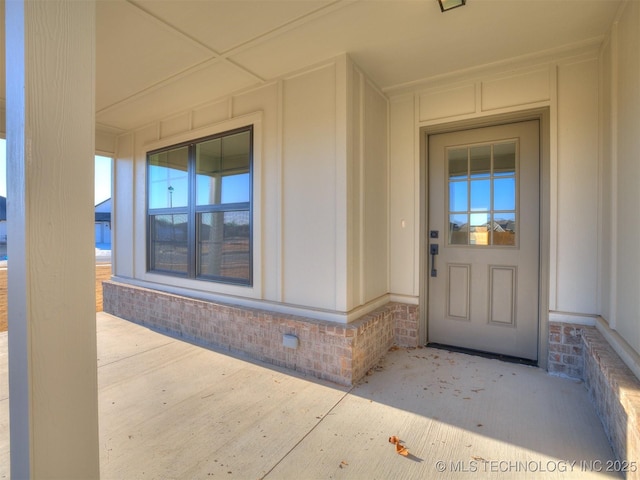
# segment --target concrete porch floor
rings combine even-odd
[[[102,479],[193,479],[202,478],[281,479],[524,478],[621,478],[619,473],[606,471],[614,456],[582,383],[548,375],[536,368],[428,348],[392,350],[360,384],[349,389],[248,360],[195,346],[103,313],[97,313],[101,470]],[[7,333],[0,334],[0,479],[9,478],[8,388],[7,383]],[[411,453],[406,457],[397,454],[388,437],[398,435]]]

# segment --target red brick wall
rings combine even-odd
[[[584,375],[582,334],[585,327],[580,325],[557,322],[549,322],[549,347],[548,370],[551,373],[558,374],[578,379],[582,379]]]

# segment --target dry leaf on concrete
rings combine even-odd
[[[396,446],[396,452],[401,455],[406,456],[408,456],[409,452],[407,448],[403,446],[399,443],[397,443]]]
[[[402,441],[396,436],[392,436],[390,437],[389,438],[389,442],[395,445],[397,453],[404,456],[408,456],[409,452],[407,448],[402,445],[401,444]]]

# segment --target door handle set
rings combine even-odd
[[[430,244],[429,249],[429,250],[431,257],[431,277],[437,277],[437,271],[435,263],[435,256],[439,254],[439,245],[437,244]]]
[[[429,248],[429,252],[431,256],[431,277],[437,277],[437,270],[435,264],[435,257],[439,252],[439,244],[430,244]],[[439,239],[439,230],[429,230],[429,239]]]

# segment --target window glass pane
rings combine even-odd
[[[222,170],[224,171],[239,170],[248,171],[250,155],[250,133],[247,131],[223,137],[222,141],[223,143],[222,149],[223,153]]]
[[[447,149],[448,187],[449,243],[453,245],[516,245],[517,174],[517,141],[504,141],[491,145],[480,145]]]
[[[242,211],[216,212],[210,212],[199,214],[198,235],[198,276],[217,276],[250,281],[250,213],[247,209]]]
[[[516,154],[516,142],[510,142],[508,143],[498,144],[494,145],[494,176],[515,175]]]
[[[188,146],[154,154],[149,157],[148,178],[149,183],[148,187],[149,205],[149,209],[163,208],[186,207],[188,202],[188,177],[187,173],[188,163]]]
[[[251,218],[252,152],[252,129],[248,128],[194,141],[182,147],[171,147],[161,152],[150,154],[147,161],[148,189],[148,267],[152,272],[180,274],[187,277],[247,285],[251,284],[252,258]]]
[[[455,245],[464,245],[468,244],[468,218],[466,214],[455,214],[449,216],[449,243]]]
[[[249,173],[244,173],[242,174],[230,175],[222,177],[222,203],[231,203],[250,202],[250,177]]]
[[[516,217],[514,212],[510,213],[498,213],[494,214],[493,229],[493,245],[503,245],[516,246]]]
[[[458,211],[459,212],[465,212],[468,210],[467,193],[468,182],[464,181],[462,182],[450,182],[449,189],[449,210],[452,212]]]
[[[489,233],[488,229],[490,216],[488,212],[482,212],[480,213],[474,213],[470,214],[469,243],[473,245],[489,245]]]
[[[196,146],[196,189],[197,205],[216,205],[228,203],[250,202],[250,132],[243,132],[236,134],[201,143]]]
[[[470,182],[471,198],[470,207],[472,211],[490,210],[491,206],[490,202],[491,198],[490,193],[490,180],[473,180]]]
[[[515,210],[515,178],[502,178],[494,180],[494,210]]]
[[[157,215],[151,216],[151,248],[150,257],[152,269],[183,273],[187,273],[188,250],[187,245],[187,215],[183,214],[169,215]]]
[[[470,171],[471,177],[489,177],[491,170],[491,145],[486,145],[484,146],[470,147]]]
[[[463,148],[464,149],[449,149],[447,152],[449,175],[449,179],[459,179],[466,178],[468,174],[467,149]]]
[[[222,145],[222,139],[218,138],[210,141],[200,143],[196,145],[196,181],[197,205],[212,205],[220,203],[221,195],[220,175],[221,169]]]

